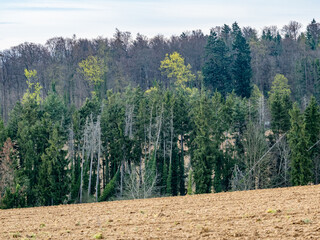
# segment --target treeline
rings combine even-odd
[[[279,65],[269,72],[271,81],[265,73],[263,82],[254,80],[258,70],[264,68],[254,66],[253,43],[280,44],[283,48],[286,41],[291,41],[301,47],[303,34],[297,35],[289,29],[284,39],[277,33],[276,37],[271,37],[271,29],[266,29],[261,39],[255,38],[255,31],[246,28],[241,30],[235,22],[231,28],[226,25],[212,30],[198,56],[202,63],[194,68],[179,52],[164,54],[159,60],[152,81],[145,74],[139,75],[151,82],[132,82],[117,71],[129,71],[130,65],[120,65],[129,62],[129,58],[110,58],[110,49],[68,62],[64,56],[59,64],[42,65],[43,72],[31,68],[27,61],[20,60],[25,65],[23,71],[27,87],[9,115],[5,125],[3,120],[0,125],[0,142],[2,150],[0,156],[0,203],[2,208],[49,205],[70,203],[165,196],[278,187],[319,183],[320,171],[319,151],[320,127],[320,111],[317,102],[316,80],[308,80],[314,87],[308,86],[302,94],[296,91],[292,81],[285,77],[293,73],[296,78],[298,68],[284,74],[276,74]],[[312,48],[309,34],[303,46],[305,51],[318,53],[318,43]],[[48,71],[55,65],[51,81],[45,80],[44,70]],[[29,59],[39,66],[44,63],[31,54]],[[190,35],[183,35],[177,39],[187,39],[200,33],[195,32]],[[269,54],[269,59],[282,59],[282,55]],[[140,61],[148,66],[154,60],[146,58]],[[4,61],[1,69],[6,69],[8,62]],[[73,69],[71,77],[67,69]],[[135,80],[135,74],[127,74]],[[119,37],[128,36],[118,32]],[[135,47],[134,43],[125,52]],[[14,48],[4,53],[13,53]],[[50,53],[50,58],[59,56]],[[292,21],[289,26],[297,26]],[[316,70],[312,76],[317,76]],[[85,101],[80,100],[86,96]]]
[[[41,87],[37,80],[36,71],[24,71],[28,81],[28,89],[11,113],[7,125],[0,124],[2,151],[0,161],[0,200],[2,208],[48,205],[56,204],[165,196],[278,187],[319,183],[320,168],[318,139],[320,135],[320,110],[313,96],[303,114],[297,103],[293,104],[290,98],[291,91],[286,78],[282,75],[276,75],[267,101],[255,84],[249,98],[243,98],[232,92],[223,97],[219,92],[211,92],[207,90],[187,87],[190,81],[195,77],[184,63],[183,58],[177,53],[167,56],[161,63],[160,70],[172,80],[173,85],[170,90],[157,85],[143,92],[140,88],[127,87],[123,93],[116,93],[109,90],[103,100],[98,93],[101,82],[99,67],[95,61],[85,61],[79,64],[79,70],[88,80],[95,79],[92,83],[96,89],[80,109],[68,108],[61,97],[57,93],[54,86],[45,99],[40,98]],[[270,109],[271,127],[266,126],[267,113]]]
[[[179,52],[184,58],[187,64],[192,65],[191,72],[197,76],[193,84],[198,87],[200,81],[197,73],[203,70],[206,53],[206,46],[209,38],[213,38],[212,34],[205,36],[201,30],[185,32],[178,36],[173,36],[168,39],[160,35],[149,39],[139,33],[134,40],[130,33],[117,30],[112,38],[99,38],[92,40],[72,38],[55,38],[48,40],[44,46],[31,43],[25,43],[0,53],[0,85],[1,91],[0,98],[2,118],[7,121],[10,113],[16,102],[20,100],[27,88],[25,82],[24,69],[37,70],[39,82],[43,88],[41,93],[43,98],[49,93],[53,82],[56,86],[56,90],[63,98],[64,102],[68,105],[82,106],[86,98],[90,96],[91,88],[83,77],[77,71],[78,63],[90,56],[95,56],[103,62],[104,72],[102,77],[104,81],[101,91],[104,95],[108,89],[121,92],[128,85],[146,90],[153,86],[156,81],[164,86],[168,85],[168,79],[162,75],[159,69],[159,62],[164,59],[166,53]],[[308,98],[313,94],[319,102],[319,60],[320,56],[319,49],[319,23],[314,20],[307,27],[306,32],[301,32],[301,25],[293,21],[279,29],[275,26],[265,27],[259,36],[256,30],[250,27],[244,27],[241,31],[250,48],[252,76],[251,81],[258,86],[266,97],[274,77],[278,73],[284,74],[288,78],[292,93],[292,98],[305,106]],[[228,62],[234,58],[233,40],[239,27],[225,25],[213,29],[219,39],[223,40],[225,46],[209,46],[217,49],[221,48],[221,64],[228,66]],[[221,77],[229,78],[227,74]]]

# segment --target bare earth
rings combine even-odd
[[[127,201],[121,201],[87,204],[67,205],[21,209],[0,210],[0,239],[93,239],[102,237],[102,239],[230,239],[320,239],[320,185],[312,186],[225,193],[187,196]]]

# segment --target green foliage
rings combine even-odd
[[[64,144],[63,139],[61,139],[62,134],[59,134],[59,125],[55,124],[50,132],[50,138],[49,136],[48,146],[45,150],[41,157],[41,164],[39,174],[39,197],[42,205],[54,205],[63,203],[66,198],[66,196],[69,192],[70,181],[68,168],[69,162],[66,156],[66,151],[62,149]]]
[[[277,74],[274,79],[271,89],[269,93],[269,103],[271,110],[271,125],[272,129],[275,134],[282,134],[290,129],[290,121],[289,110],[291,109],[292,105],[290,98],[290,94],[291,92],[288,83],[288,79],[281,74]]]
[[[23,190],[19,184],[17,184],[15,188],[16,189],[10,190],[12,189],[7,188],[3,198],[1,199],[0,204],[0,208],[5,209],[14,208],[18,208],[25,207],[26,205],[26,199],[25,194]]]
[[[237,23],[232,24],[232,31],[234,38],[232,46],[233,50],[233,56],[234,60],[232,66],[232,74],[235,92],[239,96],[249,98],[252,90],[251,79],[252,75],[250,49],[249,45],[243,35]]]
[[[87,119],[88,118],[92,115],[94,121],[96,121],[97,117],[100,113],[101,107],[100,109],[101,103],[97,97],[92,97],[90,100],[88,97],[82,107],[78,110],[79,114],[80,121],[79,123],[81,128],[83,128]]]
[[[316,101],[315,97],[312,96],[310,102],[307,107],[304,114],[305,118],[305,124],[306,124],[305,128],[308,139],[309,145],[309,147],[313,146],[319,139],[320,129],[320,109]]]
[[[309,25],[307,27],[307,32],[306,36],[307,38],[307,42],[306,42],[308,46],[309,46],[311,50],[316,50],[319,46],[320,36],[319,27],[319,23],[316,22],[314,18]]]
[[[211,107],[210,102],[207,96],[203,92],[201,98],[196,103],[194,111],[194,138],[192,142],[192,153],[191,158],[193,170],[194,181],[196,189],[195,193],[207,193],[211,192],[212,180],[211,180],[214,161],[214,153],[215,153],[211,138],[210,123],[210,111]]]
[[[102,83],[103,81],[101,78],[103,74],[103,71],[102,64],[101,60],[94,56],[89,56],[88,58],[82,61],[78,64],[81,72],[89,83],[93,84],[94,85],[98,85]]]
[[[309,104],[306,109],[304,113],[305,125],[305,130],[308,143],[308,150],[313,163],[314,184],[318,184],[320,180],[320,160],[319,162],[320,150],[319,144],[318,142],[320,138],[320,110],[319,106],[316,101],[316,99],[312,96]]]
[[[211,30],[205,49],[206,53],[206,61],[204,64],[203,70],[204,82],[209,89],[216,90],[224,96],[228,93],[232,92],[233,88],[232,80],[229,66],[231,63],[231,59],[229,50],[225,43],[222,39],[217,37],[216,31]]]
[[[108,98],[104,105],[104,107],[101,116],[101,125],[103,144],[106,148],[107,157],[110,157],[110,179],[114,176],[118,170],[124,157],[125,151],[125,144],[126,140],[124,132],[125,113],[125,109],[122,102],[119,94],[115,94],[108,90]]]
[[[114,40],[98,39],[93,42],[71,39],[55,39],[48,41],[47,46],[32,54],[36,46],[25,51],[29,45],[23,45],[3,54],[3,94],[1,111],[4,121],[0,121],[0,146],[9,136],[14,147],[9,148],[14,157],[3,149],[0,155],[1,196],[6,206],[34,206],[78,202],[80,183],[84,183],[83,190],[88,190],[89,172],[92,181],[101,180],[100,185],[105,187],[100,199],[107,200],[113,197],[119,182],[123,193],[129,192],[128,179],[135,182],[139,198],[162,195],[183,195],[191,192],[194,183],[196,193],[230,191],[231,177],[239,173],[247,189],[288,185],[289,171],[291,167],[292,184],[320,183],[320,146],[317,142],[320,137],[320,114],[316,100],[312,98],[303,116],[295,109],[289,114],[292,104],[291,99],[297,99],[304,108],[311,93],[319,100],[320,64],[316,54],[319,47],[319,24],[314,19],[307,27],[306,35],[295,36],[287,25],[287,36],[284,40],[275,28],[269,27],[264,29],[261,37],[257,38],[253,29],[239,27],[237,23],[212,30],[208,36],[196,31],[169,40],[159,37],[149,41],[140,35],[134,41],[130,41],[130,34],[117,32]],[[98,170],[98,153],[94,150],[92,172],[90,169],[90,148],[97,148],[91,139],[84,145],[84,130],[90,123],[87,119],[92,119],[92,123],[101,118],[101,151]],[[41,100],[42,90],[35,70],[25,70],[25,77],[15,73],[22,58],[29,69],[39,67],[39,77],[45,88],[46,99]],[[28,88],[21,102],[17,103],[10,115],[7,108],[13,107],[15,97],[20,95],[26,77]],[[261,162],[257,161],[280,137],[284,137]],[[284,136],[289,131],[291,155]],[[91,97],[85,100],[88,87],[94,90]],[[271,131],[265,125],[271,112]],[[264,98],[269,90],[268,106],[264,106]],[[270,85],[276,72],[285,72],[288,79],[278,73]],[[175,52],[165,55],[171,49],[178,49],[182,54]],[[128,82],[141,88],[125,87]],[[191,166],[185,166],[185,159],[191,160]],[[85,197],[93,201],[92,191]],[[21,196],[23,204],[14,203]],[[193,171],[185,174],[185,167]],[[53,90],[47,93],[51,82]],[[50,56],[46,51],[46,47],[50,47]],[[311,171],[314,175],[314,180],[309,177]],[[13,187],[21,185],[18,191]],[[84,177],[81,182],[81,169]],[[266,141],[266,132],[270,141]],[[82,167],[82,156],[85,160]]]
[[[21,119],[22,112],[23,106],[20,102],[17,102],[10,114],[9,117],[10,115],[7,125],[7,129],[8,137],[12,138],[10,139],[15,139],[17,138],[18,128],[18,124]]]
[[[103,239],[103,237],[102,233],[98,233],[94,235],[93,238],[96,239]]]
[[[106,201],[113,197],[116,192],[116,187],[117,187],[120,175],[120,171],[118,170],[116,173],[106,186],[101,195],[99,198],[99,201]]]
[[[291,92],[290,87],[288,83],[288,80],[284,75],[280,74],[276,74],[275,78],[274,76],[274,80],[272,83],[271,89],[269,93],[269,98],[272,102],[277,95],[284,96],[290,96]]]
[[[104,76],[105,74],[108,70],[106,63],[107,59],[102,59],[98,57],[94,56],[90,56],[85,59],[78,64],[79,67],[78,70],[90,84],[94,85],[94,90],[92,93],[93,97],[97,96],[99,99],[101,95],[100,91],[100,87],[104,82]]]
[[[295,103],[292,110],[290,110],[291,121],[291,127],[288,135],[289,143],[291,151],[291,182],[293,186],[300,185],[305,185],[312,181],[312,162],[310,157],[310,153],[308,151],[308,143],[306,133],[304,120],[297,103]]]
[[[54,123],[62,121],[60,122],[66,127],[70,122],[70,118],[65,104],[63,100],[58,94],[54,92],[50,92],[43,102],[43,109],[49,119],[51,119]]]
[[[28,71],[29,70],[25,69],[25,76],[27,79],[26,84],[27,82],[28,87],[22,99],[22,103],[24,104],[28,101],[34,101],[39,105],[41,101],[40,92],[42,88],[42,87],[39,82],[34,82],[37,81],[37,72],[36,70],[32,70]]]
[[[180,87],[184,89],[187,89],[186,83],[191,82],[195,79],[195,75],[191,73],[191,68],[190,64],[186,65],[185,66],[184,60],[179,53],[175,52],[174,51],[171,55],[166,54],[165,60],[161,61],[160,71],[165,75],[171,80],[172,80],[174,84],[176,87]]]

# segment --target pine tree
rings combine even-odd
[[[230,127],[225,118],[224,105],[224,100],[219,92],[215,92],[212,98],[212,107],[214,110],[210,118],[210,123],[212,130],[212,142],[214,150],[214,173],[213,186],[215,192],[220,192],[223,190],[227,190],[228,186],[225,185],[226,181],[227,174],[229,166],[228,155],[227,151],[222,151],[221,147],[223,143],[226,139],[225,132],[229,130],[229,126]]]
[[[208,97],[203,92],[201,97],[194,106],[197,109],[193,109],[194,133],[193,132],[194,138],[191,144],[192,147],[191,162],[193,170],[194,184],[195,182],[196,189],[195,193],[207,193],[211,192],[212,182],[212,175],[214,160],[214,150],[210,136],[210,112],[211,106],[210,106]]]
[[[225,43],[222,39],[217,37],[216,31],[211,30],[205,49],[205,56],[206,60],[204,64],[203,70],[204,82],[207,87],[213,91],[217,90],[219,92],[224,96],[228,93],[232,92],[233,87],[231,75],[229,67],[231,62],[229,50]]]
[[[37,205],[37,186],[38,182],[39,168],[41,161],[41,154],[43,153],[47,143],[47,137],[45,133],[48,128],[41,123],[41,114],[39,106],[34,99],[32,99],[27,101],[23,104],[22,111],[18,125],[17,138],[17,143],[19,147],[20,159],[21,173],[23,181],[18,183],[23,187],[26,187],[27,203],[28,206],[33,206]]]
[[[312,96],[309,104],[306,109],[304,113],[305,121],[305,127],[306,135],[308,142],[308,147],[310,156],[313,161],[313,165],[314,181],[315,184],[318,184],[320,179],[320,161],[319,163],[320,150],[319,143],[316,143],[319,141],[320,137],[320,109],[316,101],[315,97]]]
[[[233,44],[233,55],[232,74],[235,92],[238,96],[249,98],[252,90],[251,81],[252,74],[251,63],[250,49],[249,45],[243,35],[236,21],[232,26],[232,33],[234,37]]]
[[[232,49],[232,41],[231,30],[230,26],[229,26],[226,24],[225,23],[223,27],[222,25],[221,32],[221,37],[225,43],[229,51],[233,50]]]
[[[64,141],[61,137],[61,131],[59,125],[55,124],[51,130],[49,141],[49,145],[46,149],[44,154],[41,157],[42,162],[40,167],[39,186],[39,194],[43,205],[54,205],[63,203],[66,197],[69,192],[70,181],[68,168],[69,162],[66,156],[66,151],[62,149],[64,145]]]
[[[295,103],[292,110],[290,110],[290,117],[291,127],[288,135],[289,143],[291,150],[291,182],[293,186],[300,185],[305,185],[312,181],[312,161],[309,154],[308,149],[308,143],[305,126],[304,120],[297,103]]]
[[[306,33],[307,39],[307,43],[311,50],[316,50],[318,47],[320,39],[320,24],[315,21],[315,19],[313,19],[309,25],[307,27],[307,35]]]

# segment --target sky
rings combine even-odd
[[[317,17],[320,11],[320,1],[314,0],[231,0],[112,0],[0,0],[0,51],[17,45],[26,42],[45,44],[46,40],[55,37],[71,37],[75,34],[79,38],[86,38],[91,39],[99,37],[106,37],[111,38],[117,28],[121,31],[130,31],[135,38],[137,32],[150,38],[159,34],[169,37],[173,35],[179,35],[183,32],[200,29],[207,35],[212,27],[219,26],[237,21],[240,27],[252,26],[260,32],[264,26],[276,25],[280,29],[292,20],[296,21],[302,24],[304,30],[314,17],[318,21]]]

